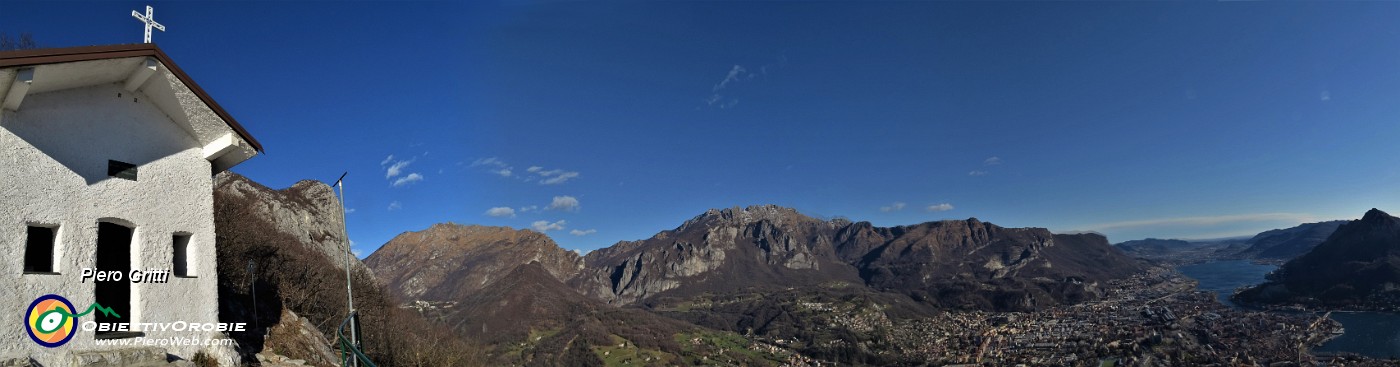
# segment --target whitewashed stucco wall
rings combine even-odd
[[[217,322],[217,292],[210,164],[202,158],[201,146],[140,93],[129,93],[114,84],[29,95],[18,112],[4,111],[0,123],[0,248],[10,255],[0,260],[0,291],[0,345],[0,356],[28,356],[47,366],[65,365],[68,353],[116,348],[96,346],[92,332],[80,332],[66,345],[50,349],[33,343],[26,333],[22,313],[36,297],[51,293],[68,298],[80,312],[95,300],[93,282],[80,283],[79,269],[94,266],[98,221],[108,221],[134,227],[131,269],[172,269],[172,234],[191,233],[188,254],[194,278],[172,278],[165,284],[132,284],[132,312],[123,318],[129,322]],[[56,275],[23,273],[26,226],[32,223],[58,226],[54,257]],[[107,177],[108,159],[138,164],[139,181]],[[146,338],[222,338],[218,332],[146,331]],[[166,346],[167,352],[187,358],[204,349],[222,349],[193,346]]]

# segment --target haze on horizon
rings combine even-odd
[[[1308,222],[1356,218],[1371,207],[1399,211],[1400,144],[1400,10],[1400,3],[1056,3],[681,2],[616,4],[581,2],[509,3],[154,3],[157,18],[169,31],[155,34],[156,42],[267,147],[267,153],[233,169],[276,189],[303,179],[332,180],[346,170],[350,234],[363,256],[399,233],[446,221],[541,229],[566,248],[586,251],[670,229],[707,209],[775,203],[818,217],[841,216],[885,226],[974,217],[1000,225],[1103,232],[1114,242],[1144,238],[1205,238],[1239,236]],[[140,42],[141,28],[128,14],[144,3],[52,3],[19,1],[0,14],[0,33],[30,32],[41,45],[53,47]]]

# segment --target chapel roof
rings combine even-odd
[[[122,45],[111,45],[0,51],[0,69],[7,69],[37,66],[109,60],[139,60],[153,58],[158,62],[200,101],[220,120],[236,133],[244,141],[258,152],[264,152],[262,145],[187,74],[176,65],[170,57],[154,44],[124,44]],[[82,75],[67,75],[70,80],[67,87],[80,86],[70,84],[93,81],[81,79],[103,79],[100,74]],[[124,63],[93,65],[94,68],[104,68],[131,67]],[[114,70],[118,73],[129,73],[129,70]],[[202,141],[207,143],[208,137],[202,137]]]

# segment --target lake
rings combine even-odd
[[[1341,323],[1346,333],[1313,350],[1332,352],[1350,352],[1377,358],[1400,357],[1400,314],[1367,312],[1332,313],[1331,318]],[[1261,283],[1265,280],[1265,275],[1277,268],[1277,266],[1253,264],[1245,260],[1229,260],[1181,266],[1176,270],[1199,281],[1198,289],[1216,292],[1220,302],[1237,307],[1228,297],[1239,287]]]

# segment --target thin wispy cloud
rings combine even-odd
[[[566,224],[566,220],[559,220],[555,222],[551,222],[544,220],[540,220],[532,223],[531,227],[537,231],[543,233],[552,230],[561,230],[565,229],[564,225]]]
[[[718,83],[712,87],[712,94],[704,100],[708,106],[724,109],[732,107],[738,103],[738,99],[726,97],[722,92],[731,84],[739,81],[752,79],[755,75],[747,72],[747,69],[740,65],[733,65],[724,78]]]
[[[516,217],[516,212],[513,208],[507,207],[494,207],[489,209],[485,213],[485,215],[493,217]]]
[[[748,71],[740,65],[734,65],[723,80],[713,87],[712,91],[717,92],[727,87],[729,83],[737,81]],[[751,79],[753,74],[748,75],[750,76],[744,77],[744,80]]]
[[[488,157],[475,160],[470,164],[470,167],[490,166],[504,168],[509,167],[509,165],[499,159],[495,157]]]
[[[981,165],[988,168],[978,169],[972,169],[972,171],[967,171],[967,175],[972,176],[978,176],[991,175],[991,169],[989,168],[994,166],[992,165],[1001,165],[1001,157],[997,157],[996,158],[994,154],[993,157],[987,157],[986,160],[981,160]]]
[[[575,229],[568,232],[572,235],[577,236],[585,236],[591,234],[597,233],[596,229],[581,230]]]
[[[417,173],[411,173],[392,182],[392,187],[400,187],[412,183],[421,181],[425,178],[421,174]]]
[[[565,195],[567,196],[557,196],[553,197],[551,204],[546,208],[551,210],[568,211],[577,211],[580,207],[579,201],[574,197]]]
[[[948,203],[941,203],[939,204],[934,204],[928,206],[924,209],[929,212],[939,212],[953,210],[954,206]]]
[[[528,206],[520,207],[518,210],[519,212],[524,213],[529,212],[536,211],[540,208],[536,205],[530,205],[532,206]]]
[[[567,181],[580,176],[580,172],[567,171],[560,169],[555,169],[553,170],[538,170],[531,172],[541,177],[540,178],[540,184],[545,185],[552,185],[565,183]]]
[[[491,157],[474,160],[469,167],[484,167],[486,171],[504,177],[515,178],[525,182],[537,182],[542,185],[550,185],[561,184],[581,176],[580,172],[561,169],[547,169],[541,166],[529,166],[524,173],[517,173],[512,165],[496,157]]]
[[[475,159],[469,166],[473,168],[482,168],[489,172],[500,176],[509,178],[514,176],[514,169],[512,166],[496,157]]]
[[[885,212],[890,212],[899,211],[905,208],[907,204],[903,202],[895,202],[890,205],[880,207],[880,211]]]
[[[1325,90],[1320,93],[1320,97],[1319,97],[1321,101],[1330,101],[1332,97],[1330,91]]]
[[[397,201],[392,201],[388,206],[387,210],[392,211],[400,209],[402,209],[402,206],[401,202]]]
[[[345,209],[345,211],[346,214],[352,214],[356,212],[356,209],[354,208],[349,208]]]
[[[724,109],[734,108],[739,102],[738,98],[734,97],[726,90],[739,83],[751,80],[761,76],[767,76],[770,70],[783,67],[787,64],[787,59],[785,55],[780,55],[776,63],[763,65],[759,67],[757,73],[739,64],[732,65],[726,74],[720,81],[713,85],[709,96],[703,99],[706,107]]]
[[[1090,228],[1097,231],[1105,231],[1149,227],[1186,226],[1212,226],[1242,222],[1280,221],[1301,223],[1314,220],[1311,215],[1295,213],[1255,213],[1250,214],[1164,218],[1124,221],[1101,223],[1084,227]]]

